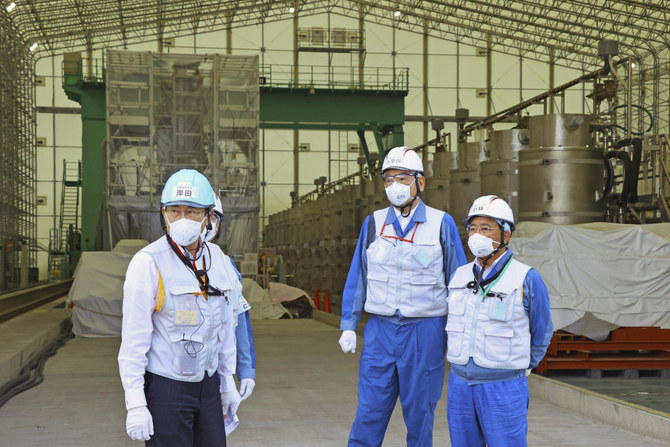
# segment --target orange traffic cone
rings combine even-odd
[[[327,288],[324,295],[324,308],[323,310],[328,313],[331,313],[331,307],[330,302],[329,291]]]
[[[317,310],[319,310],[322,308],[320,307],[319,294],[318,289],[315,289],[314,299],[314,303]]]

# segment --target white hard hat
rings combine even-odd
[[[223,216],[223,212],[222,203],[218,195],[215,194],[215,200],[214,207],[213,209],[216,215],[219,219],[220,221]]]
[[[406,170],[416,172],[423,174],[424,172],[422,161],[418,154],[410,148],[405,146],[393,148],[388,152],[383,162],[382,169],[382,173],[388,170],[393,169]]]
[[[502,199],[494,195],[486,195],[478,198],[474,201],[470,209],[466,221],[467,225],[473,218],[478,216],[491,218],[497,221],[503,221],[509,223],[512,232],[515,228],[513,212],[510,206]]]

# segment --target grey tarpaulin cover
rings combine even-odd
[[[149,243],[145,240],[122,240],[115,246],[113,251],[97,252],[83,252],[81,256],[75,272],[73,284],[70,290],[68,301],[72,306],[73,331],[76,336],[91,337],[120,336],[121,332],[122,314],[123,286],[127,267],[134,254]]]
[[[575,225],[558,225],[534,222],[520,223],[509,244],[517,259],[535,268],[541,275],[548,288],[551,300],[552,320],[556,330],[561,329],[597,340],[605,339],[610,331],[618,327],[629,326],[657,326],[670,329],[670,224],[627,225],[608,223],[594,223]]]

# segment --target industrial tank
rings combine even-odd
[[[428,205],[439,210],[448,212],[450,207],[450,197],[449,188],[450,170],[457,168],[457,152],[452,152],[441,151],[434,154],[433,165],[433,169],[434,175],[426,179],[426,187],[423,196],[424,202]]]
[[[459,232],[463,241],[467,239],[467,235],[463,226],[464,221],[471,205],[474,200],[481,195],[480,163],[486,160],[489,154],[488,146],[487,142],[471,142],[469,143],[461,143],[458,147],[458,169],[452,170],[450,172],[449,192],[450,198],[450,213],[454,219],[459,229]]]
[[[493,194],[506,200],[511,207],[515,216],[518,212],[518,153],[529,144],[528,129],[509,129],[492,132],[489,140],[490,159],[481,163],[481,194]]]
[[[463,225],[470,207],[476,198],[481,195],[480,170],[462,170],[452,170],[449,184],[450,200],[450,209],[449,213],[453,217],[458,228],[462,240],[466,240],[467,236]]]
[[[575,224],[601,220],[604,206],[602,195],[604,186],[603,157],[602,151],[594,146],[593,139],[589,126],[590,117],[586,115],[553,114],[531,117],[529,121],[530,142],[529,147],[519,152],[519,207],[518,220],[523,221],[539,221],[560,224]]]

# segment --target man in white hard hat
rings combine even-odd
[[[465,256],[453,218],[449,214],[426,206],[419,197],[425,186],[423,165],[417,153],[406,147],[396,147],[389,151],[383,162],[381,174],[391,206],[374,212],[364,221],[343,293],[340,344],[344,352],[355,352],[357,341],[355,332],[363,309],[371,314],[364,331],[365,344],[361,355],[359,375],[358,408],[348,442],[348,446],[380,446],[396,401],[400,397],[407,433],[407,446],[432,446],[435,409],[443,388],[446,344],[444,329],[446,321],[448,280],[457,267],[465,263]]]
[[[255,387],[255,379],[256,357],[249,312],[251,308],[244,296],[240,295],[237,302],[233,302],[234,308],[234,312],[238,318],[235,330],[236,347],[237,349],[236,375],[240,383],[239,393],[243,402],[251,396]],[[222,203],[219,197],[215,193],[215,202],[213,210],[212,229],[205,228],[201,237],[202,241],[211,242],[218,238],[221,229],[223,218],[223,210]],[[242,278],[232,259],[228,259],[240,282]]]
[[[466,222],[469,249],[476,258],[473,262],[459,268],[449,282],[449,311],[446,329],[448,336],[448,359],[450,366],[447,406],[447,415],[452,447],[493,447],[526,446],[529,394],[526,376],[537,366],[545,354],[553,333],[548,291],[539,274],[529,266],[515,260],[507,245],[515,228],[513,213],[508,204],[497,196],[489,195],[476,199],[471,206]]]

